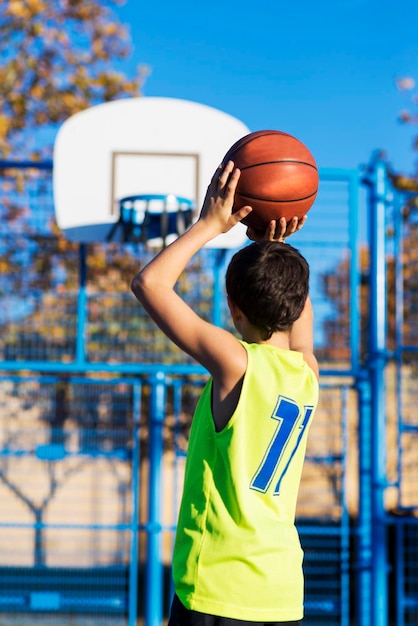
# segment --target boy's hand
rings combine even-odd
[[[278,220],[271,220],[268,225],[265,231],[257,231],[250,227],[247,230],[247,235],[250,240],[255,241],[275,241],[284,243],[286,238],[301,229],[307,220],[306,214],[300,221],[297,217],[293,217],[290,221],[286,223],[286,219],[283,217]]]
[[[245,206],[233,213],[232,210],[235,192],[240,175],[240,170],[234,167],[234,163],[230,160],[224,167],[219,166],[214,175],[209,185],[199,219],[209,225],[213,226],[215,231],[222,233],[228,232],[231,229],[252,211],[251,206]]]

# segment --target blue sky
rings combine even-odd
[[[303,0],[299,1],[265,0],[257,3],[213,0],[207,3],[188,0],[155,0],[151,2],[128,1],[116,11],[120,20],[129,26],[134,47],[133,54],[124,66],[132,70],[140,62],[149,65],[153,71],[145,84],[144,95],[179,98],[196,101],[222,110],[240,119],[252,130],[273,128],[294,134],[308,145],[321,167],[352,168],[367,162],[375,149],[384,149],[394,170],[412,173],[416,158],[411,144],[418,128],[400,125],[397,119],[399,111],[410,105],[411,93],[399,93],[395,86],[395,78],[402,76],[418,77],[418,3],[414,0],[402,0],[398,3],[387,0]]]

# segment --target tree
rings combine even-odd
[[[120,4],[121,0],[4,0],[0,6],[0,159],[19,160],[43,158],[50,153],[55,130],[65,119],[87,107],[121,97],[138,96],[146,74],[145,68],[139,68],[137,76],[129,77],[113,68],[118,65],[122,66],[130,51],[128,31],[115,17],[111,5]],[[61,290],[74,288],[78,282],[78,246],[66,240],[58,230],[51,209],[46,216],[42,208],[51,202],[51,174],[34,168],[8,167],[1,171],[1,194],[0,215],[3,226],[0,244],[0,294],[7,302],[13,294],[11,326],[17,320],[15,301],[28,301],[28,294],[39,293],[31,313],[38,335],[52,339],[45,323],[45,308],[63,313],[59,304]],[[13,359],[13,344],[20,331],[9,332],[9,356]],[[123,265],[129,255],[125,250],[114,252]],[[62,337],[57,336],[51,340],[62,342]],[[95,266],[94,250],[90,266]],[[8,318],[2,313],[0,324]],[[0,339],[0,354],[5,347]],[[26,318],[31,312],[26,305]],[[119,289],[126,289],[125,280]]]
[[[72,115],[92,105],[112,100],[119,97],[138,95],[146,73],[146,68],[140,67],[136,76],[130,77],[114,69],[116,63],[125,60],[130,52],[128,31],[115,17],[111,5],[120,4],[122,0],[4,0],[0,4],[0,158],[9,157],[19,153],[19,158],[33,156],[39,149],[35,142],[27,140],[39,129],[52,129]]]
[[[402,229],[402,258],[397,260],[402,263],[402,279],[403,309],[402,330],[404,344],[416,345],[417,308],[415,295],[417,291],[416,267],[418,256],[416,243],[418,231],[418,169],[412,174],[396,172],[387,165],[387,175],[394,189],[398,191],[402,202],[402,211],[394,218],[403,222],[397,226]],[[333,305],[336,314],[325,326],[326,340],[323,344],[327,347],[318,355],[326,359],[349,358],[349,335],[350,329],[349,300],[347,296],[349,289],[349,258],[345,258],[332,272],[324,273],[321,277],[323,293]],[[361,277],[359,294],[360,318],[360,354],[363,359],[367,356],[368,344],[368,306],[369,292],[367,279],[369,271],[369,249],[364,245],[359,251],[359,258]],[[391,351],[395,351],[397,338],[396,299],[400,297],[397,289],[395,271],[395,258],[389,255],[386,260],[387,312],[387,348]],[[396,87],[401,92],[407,93],[411,106],[402,110],[397,117],[402,124],[418,124],[418,97],[415,80],[411,77],[396,78]],[[395,225],[391,222],[386,230],[388,239],[392,236]],[[413,148],[418,151],[418,134],[413,140]]]
[[[418,251],[416,242],[418,238],[418,214],[409,203],[417,197],[406,195],[400,213],[392,216],[392,220],[399,220],[402,240],[401,253],[389,251],[386,257],[386,273],[385,277],[387,296],[387,310],[386,347],[388,351],[393,353],[400,347],[397,343],[415,348],[418,344],[418,295]],[[347,254],[335,268],[321,275],[321,286],[323,294],[332,305],[334,314],[324,325],[325,341],[323,342],[324,348],[317,350],[319,357],[325,360],[349,360],[350,332],[356,332],[350,326],[350,278],[350,258]],[[368,355],[370,293],[369,288],[370,254],[368,246],[364,244],[358,249],[358,257],[360,276],[358,298],[360,329],[360,356],[364,362]],[[388,243],[394,234],[394,221],[387,223],[386,234]],[[402,319],[398,319],[401,306]]]
[[[408,92],[412,94],[410,101],[412,109],[409,107],[399,112],[398,119],[402,124],[418,124],[418,111],[413,109],[418,109],[418,95],[414,93],[416,85],[415,80],[411,77],[402,77],[395,80],[398,91],[403,92]],[[390,172],[390,177],[395,188],[405,192],[411,194],[407,200],[406,205],[406,210],[412,210],[418,206],[418,200],[416,194],[418,194],[418,171],[410,175],[403,173]],[[413,139],[413,149],[418,151],[418,135]]]
[[[350,256],[347,254],[336,267],[329,271],[323,273],[320,278],[321,284],[321,290],[328,302],[332,304],[333,313],[324,323],[323,327],[325,338],[322,348],[317,348],[318,357],[324,361],[349,362],[350,358],[350,333],[356,331],[350,327]],[[359,297],[361,309],[360,313],[362,354],[364,357],[365,337],[365,330],[367,326],[367,312],[366,301],[367,283],[365,279],[368,271],[368,251],[363,246],[359,251],[361,279]]]

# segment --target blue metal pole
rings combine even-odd
[[[222,317],[223,304],[224,300],[223,281],[223,270],[225,262],[226,253],[226,249],[216,249],[215,252],[214,285],[213,286],[213,324],[217,326],[222,326],[223,322]]]
[[[132,458],[131,462],[132,470],[132,485],[131,489],[132,511],[130,534],[131,535],[130,550],[129,585],[128,620],[128,626],[136,626],[137,622],[138,604],[137,593],[138,595],[138,543],[139,521],[139,506],[140,450],[139,430],[141,401],[141,387],[140,383],[136,383],[133,388],[133,420],[132,443]]]
[[[85,334],[87,314],[87,300],[86,287],[87,273],[86,250],[86,244],[81,243],[79,249],[79,286],[77,304],[77,316],[76,339],[76,362],[79,367],[85,363],[86,339]]]
[[[403,335],[404,315],[404,280],[403,257],[403,227],[402,208],[406,199],[397,193],[394,202],[394,249],[395,271],[395,347],[396,369],[396,413],[398,417],[397,442],[398,455],[397,460],[397,479],[398,507],[402,509],[402,489],[403,445],[402,447],[403,421],[402,374],[404,336]],[[405,525],[397,523],[394,529],[396,539],[395,562],[393,566],[395,570],[396,626],[405,626],[405,565],[406,551],[404,541]]]
[[[358,626],[371,626],[372,606],[373,601],[372,588],[372,534],[373,530],[371,510],[372,492],[372,470],[371,466],[372,448],[371,433],[372,429],[371,410],[371,387],[367,372],[363,371],[357,379],[358,405],[359,422],[358,429],[359,494],[359,508],[356,532],[356,561],[355,565],[356,575],[356,622]]]
[[[401,488],[402,482],[403,450],[402,442],[403,426],[402,372],[404,336],[403,338],[404,315],[404,280],[403,257],[403,230],[402,207],[406,199],[398,194],[395,196],[394,209],[394,252],[395,274],[395,349],[396,371],[396,413],[398,417],[397,440],[397,447],[398,451],[397,460],[397,479],[398,507],[402,508],[402,492]],[[400,553],[397,552],[397,558],[400,558]]]
[[[349,626],[350,622],[350,600],[349,596],[350,580],[349,562],[350,548],[350,527],[347,498],[348,492],[347,484],[348,468],[348,390],[346,386],[341,390],[342,398],[342,435],[343,457],[343,469],[341,503],[342,512],[341,519],[341,616],[341,621],[340,626]]]
[[[359,286],[361,273],[359,253],[360,247],[359,216],[359,176],[358,172],[353,172],[349,180],[349,237],[351,254],[350,271],[350,343],[351,365],[353,372],[359,371],[360,355],[360,345],[361,341],[360,330]]]
[[[396,542],[396,559],[395,570],[396,590],[395,592],[397,600],[396,605],[396,626],[405,626],[405,565],[404,561],[406,554],[406,552],[404,540],[405,528],[404,524],[396,524],[395,530]]]
[[[372,602],[371,584],[372,568],[372,532],[371,499],[372,490],[371,477],[371,390],[367,371],[361,368],[360,358],[361,332],[360,320],[361,314],[359,295],[361,270],[359,253],[360,249],[359,206],[359,178],[356,172],[356,176],[352,175],[349,181],[350,241],[351,256],[350,271],[350,328],[351,350],[351,366],[356,376],[356,385],[358,396],[358,413],[359,417],[358,432],[359,495],[359,509],[356,528],[356,552],[355,557],[356,587],[356,622],[358,626],[371,626]]]
[[[388,622],[387,576],[388,572],[387,553],[387,541],[384,499],[384,493],[386,486],[386,455],[385,444],[386,438],[385,373],[387,353],[386,349],[387,311],[386,267],[386,205],[388,192],[387,167],[383,161],[378,160],[374,166],[369,207],[370,268],[369,335],[369,370],[371,383],[372,447],[372,518],[373,524],[372,545],[372,591],[373,595],[372,614],[372,626],[386,626]]]
[[[161,561],[161,532],[162,528],[161,507],[162,481],[161,474],[163,450],[163,428],[166,399],[166,378],[164,372],[159,371],[150,379],[151,387],[149,426],[149,502],[148,507],[149,511],[147,528],[148,538],[146,573],[145,622],[145,626],[161,626],[163,619],[162,611],[163,605],[163,565]]]
[[[173,511],[172,525],[173,529],[172,534],[171,550],[173,553],[175,537],[175,530],[177,522],[177,516],[179,508],[180,470],[180,457],[185,455],[179,449],[179,437],[181,434],[181,424],[180,422],[182,406],[182,396],[184,380],[174,380],[172,381],[174,393],[174,405],[173,407],[175,419],[174,444],[173,487],[172,509]],[[171,571],[170,582],[170,599],[173,598],[175,592],[173,576]]]

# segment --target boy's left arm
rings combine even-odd
[[[314,372],[318,379],[319,377],[319,368],[317,360],[314,354],[313,333],[313,310],[311,301],[309,295],[306,300],[304,308],[299,318],[294,323],[291,329],[289,339],[290,349],[297,351],[302,352],[306,362]]]
[[[303,311],[299,318],[294,323],[290,332],[289,341],[290,349],[301,352],[305,360],[319,379],[319,369],[317,360],[314,354],[313,337],[313,310],[311,301],[308,295]],[[296,216],[287,223],[285,218],[280,218],[280,220],[271,220],[264,232],[257,232],[250,228],[247,231],[248,237],[254,241],[276,241],[280,243],[284,243],[286,238],[298,231],[303,227],[307,219],[306,215],[300,219]]]

